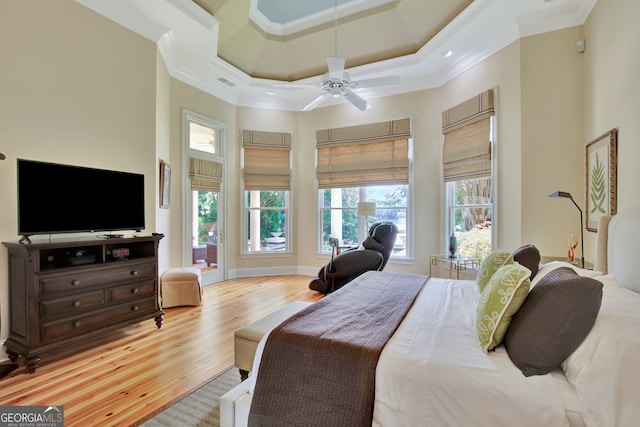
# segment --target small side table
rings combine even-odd
[[[478,269],[481,260],[477,258],[465,257],[461,257],[457,256],[452,258],[447,254],[430,255],[430,269],[429,274],[432,275],[433,266],[440,264],[448,265],[449,269],[449,279],[453,278],[451,272],[456,271],[456,280],[460,280],[460,272],[469,269]]]

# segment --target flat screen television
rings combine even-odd
[[[19,159],[17,163],[18,193],[18,233],[26,238],[30,235],[43,234],[129,230],[141,230],[145,228],[144,189],[144,175],[141,174]]]

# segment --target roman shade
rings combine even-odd
[[[275,190],[290,190],[290,163],[291,133],[286,133],[242,130],[244,186],[246,191]]]
[[[317,151],[317,178],[319,188],[357,187],[362,186],[397,184],[409,184],[409,163],[408,148],[411,135],[411,123],[409,118],[357,126],[316,131]]]
[[[463,179],[475,178],[490,175],[492,166],[491,157],[490,118],[494,113],[494,100],[493,89],[480,94],[473,98],[442,113],[442,130],[444,134],[443,164],[445,181],[453,181]]]
[[[223,167],[222,163],[195,158],[191,157],[190,160],[190,171],[191,187],[192,191],[219,192],[223,176]]]

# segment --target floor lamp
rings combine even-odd
[[[583,215],[581,209],[575,201],[570,193],[562,191],[557,191],[549,195],[549,197],[556,198],[566,198],[570,199],[579,211],[580,213],[580,229],[581,251],[581,265],[583,269],[585,267],[584,254],[584,250],[583,227]]]
[[[359,236],[361,241],[368,236],[366,236],[368,229],[368,216],[374,216],[376,212],[376,202],[359,202],[357,206],[358,216],[363,216],[365,217],[364,221],[365,225],[364,236]]]

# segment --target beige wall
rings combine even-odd
[[[617,207],[619,211],[634,206],[640,205],[640,192],[638,186],[640,179],[640,58],[638,44],[640,40],[640,9],[636,0],[599,0],[584,26],[584,37],[586,41],[584,84],[585,103],[584,114],[584,145],[613,128],[618,128],[618,170]],[[588,245],[585,249],[586,254],[592,256],[595,245],[595,234],[588,231],[585,240]]]
[[[521,50],[519,42],[515,42],[475,67],[454,79],[440,88],[441,98],[440,111],[443,111],[491,88],[496,88],[496,109],[497,139],[494,146],[497,169],[495,176],[497,180],[497,189],[494,195],[497,211],[494,216],[497,227],[497,246],[507,249],[519,247],[521,239],[521,189],[523,177],[520,170],[520,162],[522,146],[521,125],[520,60]]]
[[[155,148],[156,152],[155,175],[159,181],[160,171],[160,160],[167,161],[171,159],[171,105],[170,101],[171,97],[171,78],[159,51],[156,56],[156,120],[155,124],[156,130],[156,143]],[[164,272],[171,264],[171,248],[179,245],[180,239],[169,232],[171,225],[171,218],[170,211],[166,209],[159,209],[160,202],[159,190],[148,194],[153,201],[156,214],[156,226],[154,232],[162,233],[166,236],[160,241],[159,250],[159,270]]]
[[[0,192],[3,202],[0,218],[0,241],[17,241],[17,209],[16,158],[22,158],[144,173],[146,194],[155,194],[156,187],[156,45],[71,0],[39,1],[3,0],[0,4],[0,151],[8,157],[0,163]],[[8,272],[6,247],[0,245],[0,341],[8,336]],[[155,199],[146,198],[146,229],[151,231],[156,229]],[[47,191],[47,180],[43,177],[42,191]],[[43,215],[47,215],[47,207],[43,206]]]
[[[442,189],[440,183],[441,142],[439,100],[437,91],[426,90],[411,93],[372,100],[373,108],[362,113],[349,104],[326,108],[321,108],[305,113],[299,113],[298,126],[299,133],[297,141],[299,153],[296,157],[296,198],[295,202],[297,222],[298,266],[308,266],[313,275],[328,259],[327,255],[320,256],[316,254],[315,232],[317,228],[317,212],[309,208],[317,206],[317,192],[315,188],[315,131],[322,129],[356,125],[409,117],[412,118],[415,161],[413,167],[414,172],[413,217],[407,219],[415,231],[413,246],[415,259],[413,263],[388,263],[385,270],[428,274],[429,255],[438,249],[438,227],[441,215],[439,202]]]
[[[224,185],[227,193],[227,200],[225,216],[229,218],[226,230],[221,230],[224,234],[224,245],[226,249],[226,262],[228,267],[234,268],[236,260],[233,254],[238,252],[238,226],[235,221],[238,203],[239,182],[237,178],[239,162],[238,157],[237,139],[236,111],[234,106],[186,84],[177,80],[171,79],[170,124],[170,156],[168,160],[172,168],[171,197],[171,203],[168,212],[170,216],[169,229],[165,231],[172,236],[169,267],[180,266],[190,262],[190,254],[182,252],[185,240],[189,246],[191,239],[191,230],[183,230],[183,204],[190,202],[188,173],[188,159],[182,158],[182,121],[183,109],[211,118],[226,125],[226,145],[223,149],[226,157]]]
[[[549,194],[559,190],[570,192],[580,206],[584,206],[584,141],[582,128],[584,99],[582,88],[584,55],[576,52],[576,42],[583,37],[581,26],[521,39],[521,89],[522,155],[518,166],[522,180],[521,196],[522,244],[534,243],[544,256],[567,256],[569,233],[580,235],[579,212],[570,200],[549,198]]]
[[[237,124],[236,135],[238,139],[236,148],[237,160],[233,166],[236,173],[233,177],[240,178],[240,164],[241,146],[240,133],[241,129],[274,132],[288,132],[292,134],[292,143],[291,156],[293,164],[300,156],[300,139],[297,124],[298,112],[242,107],[236,108],[237,116]],[[230,265],[229,277],[262,275],[267,274],[282,274],[296,272],[298,263],[298,241],[296,240],[292,245],[293,252],[286,254],[253,254],[249,256],[244,256],[240,253],[241,249],[240,245],[235,245],[230,257],[234,263]],[[233,236],[238,243],[241,239],[243,223],[240,219],[242,218],[242,211],[243,197],[239,196],[236,203],[230,206],[231,213],[228,225],[233,227]],[[296,176],[298,169],[295,163],[293,167],[292,192],[294,196],[294,206],[290,211],[287,226],[295,238],[299,235],[298,218],[295,200],[299,192]],[[309,214],[307,209],[302,216]],[[240,186],[236,187],[239,193]]]
[[[16,241],[16,159],[20,157],[145,173],[147,189],[147,230],[166,233],[161,245],[161,269],[182,264],[182,217],[184,162],[181,153],[181,109],[185,108],[227,124],[226,228],[227,265],[231,276],[258,273],[293,272],[314,273],[329,257],[315,254],[316,196],[314,181],[315,130],[322,128],[348,126],[405,117],[412,117],[415,153],[412,223],[415,231],[414,262],[389,264],[387,270],[428,274],[428,256],[444,246],[441,165],[441,111],[494,86],[497,91],[498,159],[497,223],[498,246],[510,249],[530,241],[551,255],[563,255],[566,233],[576,231],[572,206],[546,196],[557,188],[573,192],[579,202],[584,202],[584,145],[610,128],[619,128],[618,209],[640,204],[636,186],[640,179],[640,87],[636,81],[640,71],[640,60],[634,43],[640,39],[639,15],[631,1],[599,0],[584,26],[526,38],[511,45],[439,88],[372,100],[373,108],[363,114],[348,104],[304,113],[236,107],[170,77],[154,44],[70,0],[37,3],[18,0],[0,1],[0,149],[8,158],[0,163],[0,190],[5,202],[0,219],[0,240]],[[295,256],[253,259],[240,256],[239,132],[241,128],[294,132],[294,194],[292,216]],[[171,209],[158,209],[158,160],[167,160],[173,168]],[[0,341],[7,337],[8,270],[5,247],[0,247],[0,309],[2,326]],[[576,38],[586,38],[588,50],[582,55],[574,53]],[[591,259],[592,233],[587,233],[587,260]],[[562,160],[549,160],[554,154]]]

